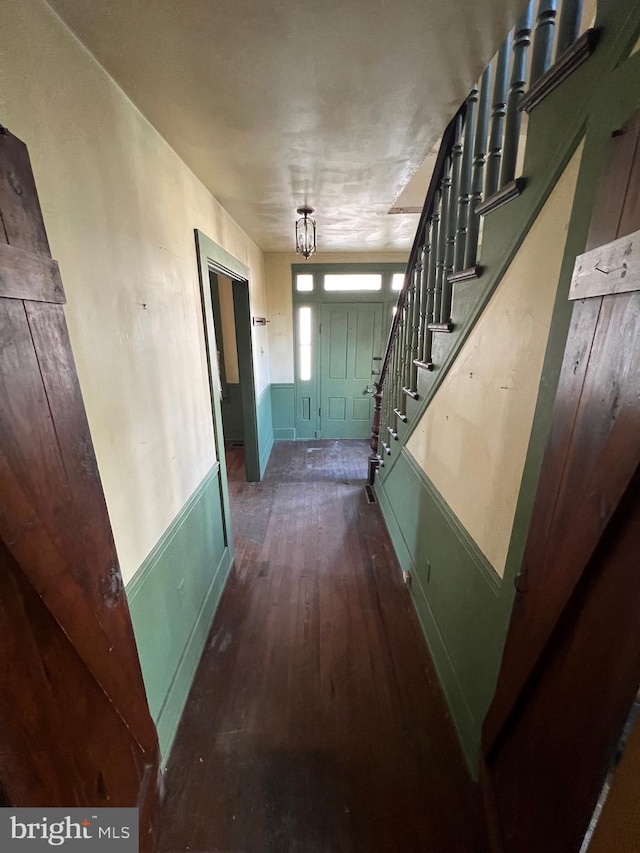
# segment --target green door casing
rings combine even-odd
[[[369,389],[380,366],[378,359],[382,354],[382,331],[383,303],[349,303],[342,302],[322,304],[320,340],[320,395],[319,430],[321,438],[366,438],[370,437],[373,412],[373,402]]]

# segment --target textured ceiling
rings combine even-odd
[[[48,0],[50,4],[233,217],[265,251],[291,251],[296,208],[304,203],[316,208],[319,246],[325,251],[376,251],[409,249],[418,216],[388,214],[446,124],[512,24],[522,3],[517,0],[276,0]],[[408,188],[409,198],[423,197],[426,185]]]

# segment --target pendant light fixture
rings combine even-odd
[[[295,230],[296,234],[296,252],[307,259],[316,252],[316,221],[309,216],[314,212],[312,207],[301,207],[296,210],[300,217],[296,222]]]

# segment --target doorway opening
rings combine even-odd
[[[218,371],[224,444],[229,478],[254,482],[260,479],[251,339],[248,281],[234,278],[217,267],[209,266],[209,285],[211,293],[216,349],[216,363]]]
[[[225,509],[228,518],[228,480],[225,454],[226,444],[241,447],[244,466],[244,481],[255,482],[260,480],[259,452],[249,293],[250,269],[197,229],[195,235],[200,277],[204,331],[212,409],[216,458],[224,472],[220,487],[225,491]]]

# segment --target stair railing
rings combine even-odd
[[[433,369],[432,351],[434,335],[453,331],[452,304],[455,283],[477,279],[483,270],[479,265],[482,235],[482,217],[521,194],[526,178],[517,175],[524,150],[523,111],[528,112],[593,53],[599,32],[591,28],[579,36],[583,7],[581,0],[532,0],[444,132],[399,295],[380,374],[374,386],[374,408],[369,463],[369,483],[373,483],[375,472],[392,452],[393,442],[399,439],[399,423],[407,423],[407,398],[418,400],[418,372]]]

